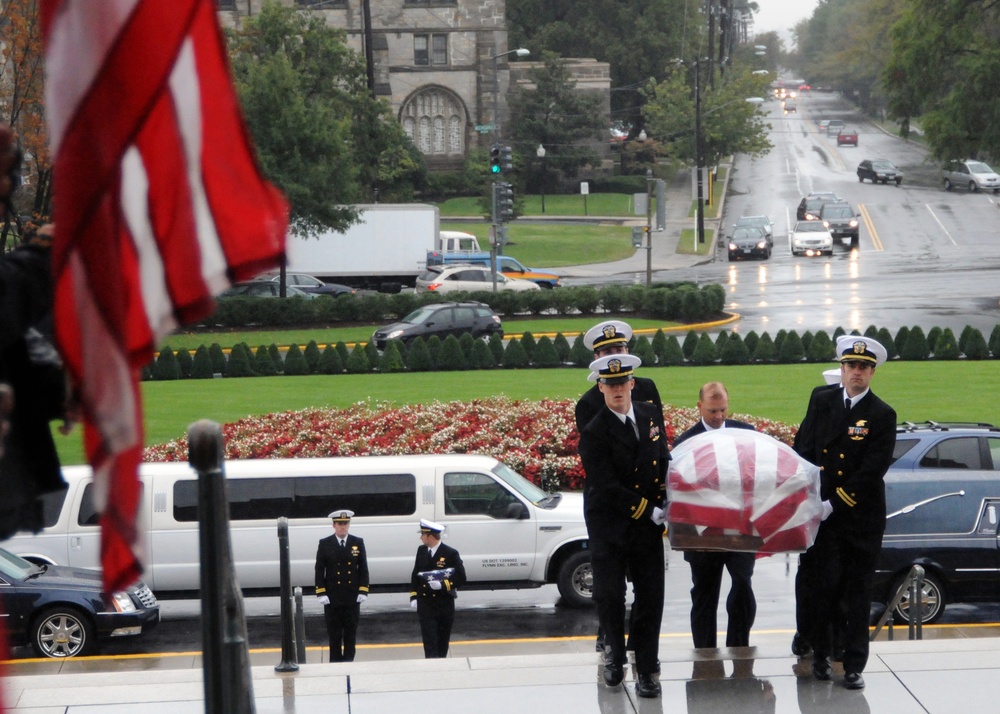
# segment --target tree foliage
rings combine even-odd
[[[284,192],[291,205],[291,226],[296,235],[313,236],[326,229],[344,231],[357,217],[349,204],[371,200],[379,187],[386,193],[404,181],[410,183],[423,172],[418,156],[387,103],[375,99],[368,89],[364,59],[346,46],[345,32],[328,26],[320,15],[266,1],[259,14],[245,19],[240,27],[228,33],[230,54],[237,88],[264,174]]]

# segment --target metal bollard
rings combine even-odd
[[[303,592],[301,587],[294,588],[295,608],[295,629],[296,651],[299,663],[306,663],[305,623],[303,604]]]
[[[911,601],[915,608],[917,615],[915,618],[911,617],[911,622],[914,626],[915,638],[919,640],[922,639],[922,592],[925,572],[922,566],[913,566],[914,573],[912,590],[914,597]],[[914,639],[913,635],[910,639]]]
[[[297,671],[298,667],[293,639],[293,626],[291,592],[290,575],[290,556],[288,536],[288,521],[286,517],[279,517],[278,522],[280,597],[281,626],[282,636],[282,658],[280,663],[274,667],[276,672],[288,672]]]
[[[206,714],[227,714],[231,712],[254,714],[255,708],[242,596],[236,579],[229,534],[228,506],[225,492],[222,431],[217,423],[201,419],[188,428],[189,462],[198,473],[200,578],[202,609],[203,672]]]

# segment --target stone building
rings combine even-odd
[[[504,0],[278,0],[284,4],[310,10],[323,16],[330,27],[346,30],[349,46],[364,55],[365,3],[371,18],[371,43],[376,95],[387,99],[416,146],[420,149],[430,170],[460,169],[470,148],[488,146],[492,139],[493,109],[497,105],[502,125],[506,110],[505,96],[510,77]],[[232,26],[245,16],[258,14],[265,0],[215,0],[223,26]]]

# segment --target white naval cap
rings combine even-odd
[[[836,349],[837,359],[841,362],[855,361],[862,362],[868,362],[876,365],[881,365],[887,361],[887,351],[879,342],[869,337],[854,335],[842,335],[837,340]]]
[[[588,349],[595,351],[612,346],[627,345],[633,334],[632,328],[626,322],[615,320],[611,320],[597,324],[584,334],[584,343]]]
[[[419,524],[420,526],[420,532],[423,534],[433,534],[439,536],[445,529],[444,525],[425,519],[421,519]]]
[[[826,385],[836,385],[841,383],[841,372],[840,368],[834,368],[823,371],[823,375]]]
[[[634,355],[624,354],[620,355],[608,355],[593,361],[589,366],[591,371],[588,377],[589,381],[599,381],[606,384],[615,384],[630,380],[633,376],[634,369],[641,365],[641,359]]]

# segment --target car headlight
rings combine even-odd
[[[759,242],[758,241],[757,248],[761,249],[765,249],[767,245],[767,241],[763,240]]]
[[[856,219],[852,219],[849,224],[849,226],[853,228],[858,226],[858,222]]]
[[[728,247],[730,251],[731,250],[737,250],[737,246],[734,242],[730,242]]]
[[[118,612],[126,613],[129,612],[135,612],[136,608],[128,593],[124,592],[118,592],[113,594],[111,599],[113,605]]]
[[[386,340],[390,340],[395,339],[404,334],[404,330],[398,329],[387,334],[385,337]]]
[[[829,229],[830,225],[829,221],[823,221],[823,224],[825,228]]]

